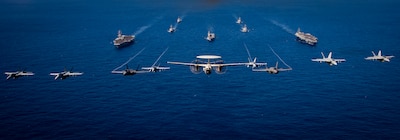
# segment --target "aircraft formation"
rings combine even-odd
[[[195,57],[196,59],[190,62],[185,62],[167,61],[168,64],[189,66],[191,72],[197,74],[203,72],[207,75],[211,74],[213,70],[216,74],[222,74],[226,72],[226,67],[231,66],[240,66],[242,65],[252,69],[253,72],[266,72],[272,74],[277,74],[280,72],[293,70],[290,66],[285,63],[274,50],[270,47],[271,50],[287,68],[279,68],[278,66],[279,62],[277,61],[274,66],[268,67],[267,63],[263,62],[257,62],[257,57],[252,58],[250,52],[245,43],[244,42],[244,46],[247,52],[248,56],[248,62],[224,63],[221,56],[209,54],[203,55],[199,55]],[[147,73],[154,72],[162,72],[160,71],[170,70],[170,67],[161,66],[158,62],[165,53],[167,52],[168,48],[166,48],[151,66],[143,67],[138,66],[136,69],[130,69],[127,63],[142,52],[144,48],[125,63],[119,67],[111,71],[111,73],[116,74],[121,74],[124,76],[129,76],[137,74]],[[326,63],[331,66],[338,65],[338,63],[345,62],[347,59],[339,58],[341,59],[332,58],[332,52],[330,52],[326,58],[323,52],[321,52],[322,58],[314,58],[310,60],[314,62]],[[60,72],[53,72],[48,75],[55,76],[54,80],[60,79],[63,80],[69,77],[79,76],[83,75],[83,72],[72,72],[72,67],[70,71],[65,70]],[[389,55],[382,55],[382,51],[380,49],[377,55],[372,51],[373,56],[369,56],[363,59],[384,62],[390,62],[390,59],[395,56]],[[34,73],[23,70],[22,71],[8,72],[3,73],[7,75],[6,79],[16,79],[20,77],[27,76],[34,76]],[[250,31],[239,16],[235,22],[241,26],[240,32],[246,33]],[[167,32],[172,33],[176,31],[177,24],[180,24],[184,18],[178,17],[175,26],[171,24]],[[205,39],[211,43],[215,38],[215,33],[213,33],[209,30]],[[303,33],[305,39],[310,39],[317,38],[308,33]],[[117,40],[125,36],[119,31],[118,37]],[[308,43],[305,41],[299,41],[314,46],[316,42]],[[301,39],[302,35],[296,35],[297,39]],[[123,70],[117,70],[124,66],[127,67]],[[123,46],[119,44],[117,48]],[[116,41],[114,39],[114,46]]]

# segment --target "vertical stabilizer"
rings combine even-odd
[[[275,68],[278,69],[278,62],[277,60]]]
[[[331,58],[332,57],[332,53],[331,51],[328,55],[328,58]]]
[[[381,54],[381,50],[378,51],[378,56],[383,56]]]
[[[323,58],[324,60],[325,58],[325,57],[322,51],[321,54]]]
[[[375,56],[377,55],[373,52],[375,51],[371,51],[374,57]]]

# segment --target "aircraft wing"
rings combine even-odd
[[[74,72],[72,73],[67,74],[70,76],[76,76],[83,75],[83,73],[79,72]]]
[[[267,63],[255,63],[256,65],[261,66],[267,65]]]
[[[155,67],[159,70],[169,70],[171,68],[169,67]]]
[[[111,71],[111,73],[116,74],[121,74],[125,71]]]
[[[268,70],[264,68],[262,69],[252,69],[252,71],[257,72],[266,72]]]
[[[311,59],[312,61],[317,62],[326,62],[328,60],[324,59],[318,58],[316,59]]]
[[[369,60],[376,60],[377,58],[373,56],[369,56],[371,57],[367,57],[364,59]]]
[[[347,60],[343,59],[334,59],[334,61],[339,62],[345,62]]]
[[[160,70],[168,70],[171,68],[169,67],[155,67],[155,69]],[[152,67],[143,67],[140,69],[147,70],[151,70],[154,68]]]
[[[291,68],[285,68],[287,69],[283,68],[279,68],[278,71],[289,71],[293,69]]]
[[[395,57],[396,56],[383,56],[388,59]]]
[[[50,75],[55,76],[59,75],[61,73],[50,73]]]
[[[151,71],[136,71],[134,72],[139,74],[142,73],[149,73]]]
[[[248,63],[227,63],[225,64],[211,64],[212,67],[226,66],[234,66],[245,65]]]
[[[31,76],[35,74],[31,72],[21,72],[23,73],[19,73],[19,75],[24,76]]]
[[[16,72],[6,72],[3,74],[9,75],[16,74]]]
[[[140,69],[149,70],[154,69],[151,67],[143,67]]]
[[[190,66],[202,66],[203,67],[207,65],[205,64],[201,64],[191,63],[177,62],[171,62],[169,61],[166,63],[171,64],[183,65]]]

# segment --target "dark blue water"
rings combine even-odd
[[[23,77],[16,80],[0,80],[0,138],[5,139],[83,139],[127,138],[142,139],[324,139],[397,139],[400,134],[400,93],[399,73],[400,15],[400,2],[387,0],[381,1],[258,1],[243,2],[239,1],[152,1],[146,2],[131,0],[105,1],[93,1],[3,0],[0,12],[0,72],[25,69],[37,73],[32,77]],[[294,70],[277,74],[255,73],[243,66],[229,67],[225,74],[192,74],[187,66],[167,65],[165,61],[177,61],[190,62],[199,54],[220,54],[226,62],[247,62],[247,54],[243,44],[247,44],[252,56],[273,65],[278,60],[267,45],[272,47]],[[168,51],[160,60],[162,66],[170,66],[171,70],[160,73],[139,74],[131,77],[111,74],[111,70],[119,66],[142,49],[146,49],[128,64],[132,67],[150,66],[168,46]],[[118,50],[111,44],[119,29],[128,34],[136,34],[136,44]],[[320,52],[334,51],[333,57],[348,59],[345,63],[333,66],[311,62],[311,58],[320,57]],[[319,41],[315,48],[295,41],[294,33],[298,27],[318,37]],[[49,72],[62,71],[65,67],[84,72],[83,76],[54,81]],[[397,56],[388,63],[368,61],[362,59],[381,49],[384,54]],[[174,34],[167,33],[169,25],[174,24],[178,15],[184,18]],[[239,15],[251,31],[241,34],[239,25],[234,22]],[[215,31],[217,38],[212,44],[204,39],[208,29]]]

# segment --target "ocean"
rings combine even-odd
[[[164,1],[158,0],[142,1],[138,0],[96,1],[61,0],[2,0],[0,12],[0,72],[23,70],[35,72],[35,76],[6,80],[6,74],[0,81],[0,139],[7,139],[397,139],[400,135],[400,93],[399,73],[400,15],[400,2],[394,0],[372,1],[361,1],[273,0],[269,1],[257,0],[244,1],[236,0],[222,0]],[[192,62],[197,55],[208,54],[220,55],[225,63],[247,62],[248,55],[243,44],[246,44],[252,57],[257,57],[258,62],[265,62],[271,67],[279,60],[279,67],[288,67],[275,56],[270,47],[293,69],[275,75],[264,72],[255,72],[244,66],[227,67],[225,74],[193,74],[187,66],[166,64],[167,61]],[[170,70],[154,73],[137,74],[133,76],[124,76],[110,73],[126,62],[132,69],[152,65],[166,48],[169,50],[159,60],[159,66],[170,66]],[[133,45],[118,49],[111,42],[116,38],[118,29],[125,34],[134,34],[136,38]],[[298,28],[319,38],[315,48],[296,41],[294,34]],[[344,58],[348,61],[333,66],[312,62],[311,58],[320,58],[322,53],[333,52],[333,58]],[[81,76],[56,81],[49,73],[63,71],[64,68],[85,73]],[[379,49],[385,55],[395,55],[391,62],[368,61],[363,59]],[[234,23],[239,16],[251,31],[247,33],[240,32],[241,25]],[[216,34],[215,42],[209,42],[204,39],[209,29]],[[170,25],[176,26],[176,32],[171,34],[167,32]],[[176,25],[176,17],[182,17],[183,21]],[[142,53],[127,61],[144,48]]]

